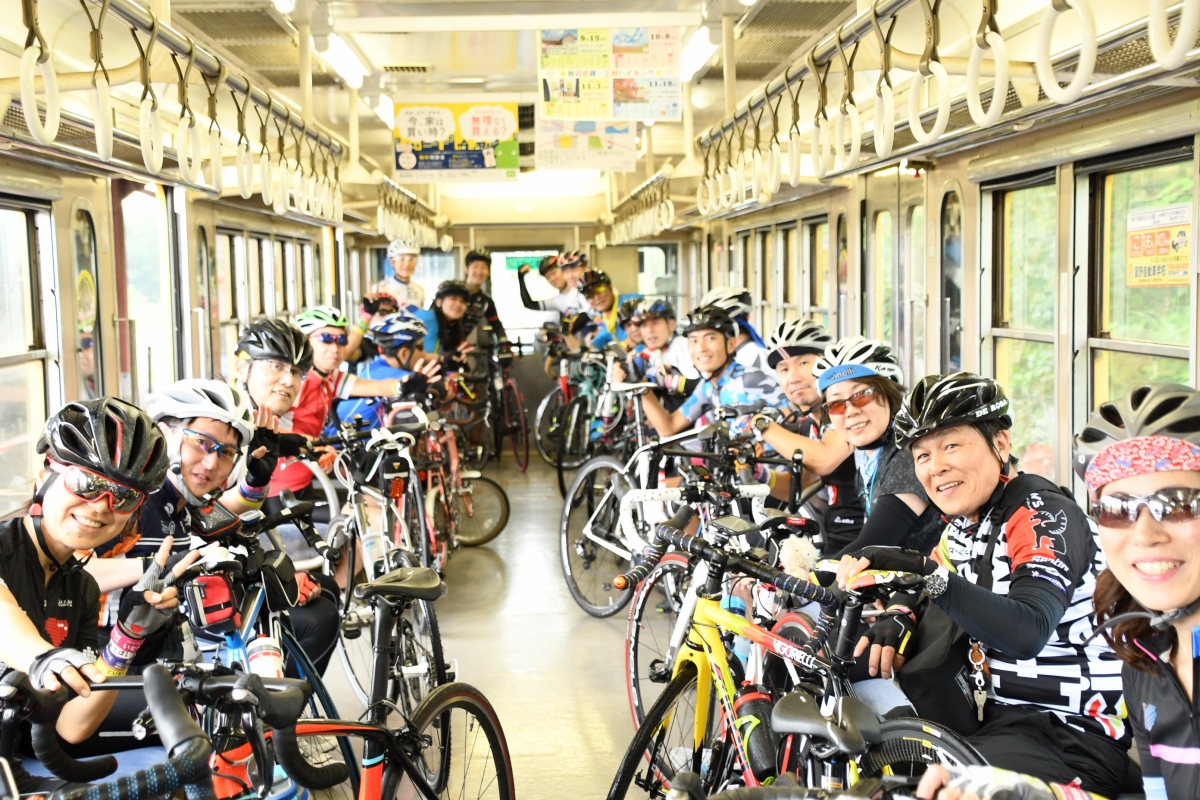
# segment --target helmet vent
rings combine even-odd
[[[1113,403],[1103,403],[1098,410],[1098,415],[1107,422],[1116,427],[1121,429],[1125,429],[1125,423],[1119,411]]]

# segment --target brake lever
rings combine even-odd
[[[274,776],[274,762],[270,755],[271,751],[266,744],[265,736],[258,722],[255,707],[243,707],[241,714],[241,719],[243,730],[251,747],[253,756],[258,769],[258,774],[263,784],[258,793],[259,800],[266,800],[273,786]],[[248,693],[254,700],[257,706],[257,700],[252,693]]]

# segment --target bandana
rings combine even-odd
[[[1177,439],[1163,436],[1145,436],[1117,442],[1108,446],[1093,459],[1085,471],[1085,480],[1089,494],[1094,499],[1101,487],[1120,479],[1153,472],[1178,471],[1200,471],[1200,447]]]

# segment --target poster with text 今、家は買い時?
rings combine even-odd
[[[631,172],[636,170],[636,146],[635,123],[626,121],[556,120],[543,118],[538,120],[535,151],[537,169],[582,169],[617,172]]]
[[[1191,204],[1178,204],[1168,206],[1129,211],[1127,218],[1126,241],[1126,287],[1189,286],[1191,237]]]
[[[539,31],[539,81],[541,92],[540,117],[556,119],[580,119],[677,120],[681,118],[679,61],[680,41],[677,28],[616,28],[612,29],[560,29]]]
[[[517,105],[513,103],[478,104],[464,103],[427,103],[395,106],[394,144],[395,148],[394,178],[399,182],[418,183],[451,181],[515,180],[519,172],[519,159]]]

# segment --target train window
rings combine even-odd
[[[926,271],[925,248],[926,244],[925,225],[926,221],[924,204],[915,204],[908,208],[905,221],[905,250],[903,263],[908,277],[907,302],[901,311],[907,312],[907,323],[910,327],[907,337],[911,355],[910,372],[914,379],[926,372],[925,358],[926,348]]]
[[[1056,472],[1057,413],[1056,408],[1053,341],[1057,253],[1057,193],[1054,183],[994,193],[992,200],[995,219],[993,230],[998,233],[992,329],[994,340],[995,378],[1004,386],[1012,402],[1013,447],[1025,471],[1053,478]]]
[[[751,287],[752,254],[750,242],[750,236],[748,232],[740,235],[737,239],[737,264],[731,263],[728,285],[732,287],[743,287],[747,288]]]
[[[774,288],[776,277],[772,247],[773,233],[770,229],[756,231],[756,263],[749,279],[759,284],[757,288],[753,282],[746,285],[754,293],[756,310],[755,320],[760,330],[769,331],[773,328],[775,316],[773,302],[777,294]]]
[[[78,209],[72,219],[71,232],[74,266],[75,290],[75,343],[78,372],[78,388],[80,398],[90,399],[101,396],[103,392],[102,378],[98,321],[97,256],[95,230],[91,214],[86,210]]]
[[[30,223],[26,212],[0,208],[0,471],[5,477],[0,483],[0,515],[6,514],[28,501],[41,460],[36,454],[33,445],[44,424],[46,411],[44,351],[39,352],[35,281],[31,251]]]
[[[1194,162],[1188,160],[1094,176],[1099,185],[1099,282],[1093,282],[1093,316],[1089,338],[1092,372],[1092,408],[1144,381],[1189,383],[1188,343],[1194,333],[1190,302]]]
[[[836,226],[836,251],[837,255],[838,329],[837,334],[839,338],[848,335],[849,327],[849,304],[850,290],[849,267],[849,246],[848,225],[845,213],[838,215]]]
[[[264,304],[264,294],[267,289],[262,262],[264,255],[263,249],[264,241],[258,237],[249,237],[246,253],[246,272],[248,277],[249,293],[249,317],[256,318],[266,314]]]
[[[962,204],[957,192],[950,191],[943,197],[941,213],[941,244],[940,263],[942,296],[941,323],[942,332],[941,353],[941,370],[944,373],[962,370],[963,321],[962,312],[963,284],[962,241]]]
[[[319,245],[314,245],[310,243],[303,243],[301,247],[302,269],[303,280],[297,283],[303,293],[300,299],[301,307],[309,307],[322,304],[326,301],[317,287],[321,279],[319,255]]]
[[[808,253],[807,268],[807,304],[806,315],[824,326],[829,324],[828,291],[830,272],[829,241],[829,223],[823,219],[806,224]]]
[[[869,312],[868,335],[891,343],[893,334],[893,318],[892,311],[894,280],[893,266],[894,262],[895,227],[893,213],[889,210],[882,210],[875,213],[871,221],[871,230],[869,256],[869,271],[867,275],[867,296],[873,298]]]
[[[212,307],[212,323],[215,343],[212,362],[215,375],[223,369],[232,369],[230,361],[235,351],[239,328],[239,294],[235,288],[238,284],[239,263],[244,264],[244,239],[240,233],[217,232],[214,263],[215,273],[215,301]]]
[[[780,233],[781,265],[781,292],[782,314],[783,319],[795,319],[798,315],[797,300],[794,293],[799,282],[792,272],[799,269],[799,260],[797,256],[798,237],[796,228],[785,228]]]
[[[285,317],[288,310],[287,293],[287,281],[285,259],[285,242],[280,239],[274,239],[272,247],[272,262],[270,274],[272,279],[273,299],[274,304],[271,312],[273,316]]]
[[[176,324],[166,196],[162,188],[152,183],[142,187],[129,183],[131,190],[120,202],[124,260],[125,316],[129,321],[127,344],[133,356],[135,399],[142,402],[152,393],[168,386],[176,379],[174,335]]]

